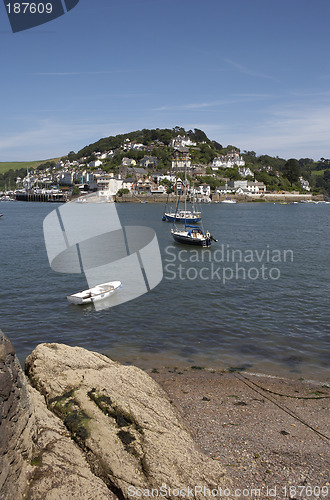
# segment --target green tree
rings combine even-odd
[[[235,169],[231,169],[231,170],[228,175],[229,179],[232,180],[241,180],[242,178],[238,171]]]
[[[295,159],[289,159],[285,164],[282,170],[283,175],[288,179],[292,187],[294,183],[298,181],[300,174],[300,167],[299,162]]]
[[[123,189],[119,189],[117,193],[118,196],[122,196],[123,194],[127,194],[129,193],[129,189],[125,188],[121,188]]]

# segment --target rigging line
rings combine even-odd
[[[325,399],[329,399],[330,395],[322,396],[297,396],[284,394],[272,391],[263,387],[259,385],[255,382],[247,378],[247,377],[240,373],[240,376],[244,378],[250,382],[250,383],[263,390],[272,394],[284,397],[295,399],[312,400]]]
[[[274,404],[283,411],[307,427],[314,432],[319,435],[320,438],[325,439],[328,445],[329,445],[330,438],[326,435],[316,429],[303,420],[296,414],[291,410],[285,406],[280,405],[277,401],[266,395],[261,393],[246,381],[247,379],[250,383],[250,380],[245,377],[241,378],[237,375],[234,374],[235,377],[246,385],[252,390],[259,394],[260,396],[264,397]]]

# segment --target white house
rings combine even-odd
[[[156,167],[159,163],[159,161],[157,157],[155,156],[149,156],[145,155],[140,161],[140,166],[145,167],[143,168],[152,167]]]
[[[98,178],[97,182],[98,190],[101,191],[107,191],[107,194],[113,195],[117,194],[118,191],[123,188],[123,180],[120,176],[116,176],[112,173],[108,174],[106,174]]]
[[[299,177],[299,181],[301,185],[302,189],[304,189],[306,191],[310,191],[311,189],[308,181],[304,179],[302,178],[304,177]]]
[[[248,181],[246,180],[229,180],[227,183],[228,188],[232,188],[233,190],[237,190],[238,188],[247,189]]]
[[[239,167],[238,172],[242,177],[245,177],[250,176],[254,177],[254,175],[250,168],[248,167]]]
[[[94,161],[93,161],[89,163],[88,162],[88,167],[92,168],[96,168],[101,166],[102,165],[102,161],[98,159]]]
[[[206,184],[201,184],[201,185],[197,187],[197,194],[201,194],[201,195],[209,197],[211,193],[211,190],[210,185]]]
[[[228,187],[226,183],[225,185],[220,186],[216,189],[216,193],[221,194],[226,194],[231,193],[233,192],[233,188]]]
[[[113,157],[115,153],[114,152],[113,150],[109,150],[111,151],[106,151],[102,153],[95,153],[95,154],[98,158],[99,159],[105,159]]]
[[[245,166],[245,162],[241,156],[236,151],[232,151],[224,155],[222,155],[214,158],[211,167],[214,170],[218,170],[219,166],[221,168],[233,168],[234,166],[243,167]]]
[[[256,194],[265,193],[266,191],[266,186],[264,183],[255,181],[239,180],[235,180],[237,181],[228,181],[227,186],[232,189],[232,190],[242,194],[245,193],[252,193]]]
[[[134,178],[125,178],[127,179],[123,179],[122,188],[123,189],[129,189],[127,190],[132,191],[134,187],[134,185],[136,181]]]
[[[178,135],[176,138],[172,139],[170,143],[170,147],[174,148],[174,149],[182,147],[196,146],[196,143],[192,141],[191,140],[189,137],[183,136]]]
[[[125,157],[123,158],[122,159],[122,166],[132,167],[136,166],[136,160],[129,158]]]
[[[152,185],[151,189],[151,193],[154,194],[165,194],[166,192],[166,187],[163,185],[159,185],[155,184],[157,185]]]
[[[250,193],[260,194],[266,192],[266,185],[262,182],[252,181],[248,181],[247,184],[247,188]]]
[[[144,144],[135,142],[136,141],[129,141],[129,139],[126,139],[122,147],[124,151],[128,151],[131,150],[136,151],[140,151],[146,149],[146,147]]]
[[[74,172],[70,171],[64,172],[66,171],[62,171],[60,174],[58,179],[61,184],[70,185],[72,185],[74,180]]]

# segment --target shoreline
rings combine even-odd
[[[326,387],[311,381],[292,380],[247,372],[239,373],[224,373],[192,369],[185,371],[163,369],[145,370],[163,388],[181,416],[201,450],[214,460],[219,460],[230,472],[233,483],[240,490],[254,488],[260,490],[260,494],[246,497],[276,498],[297,497],[294,495],[284,494],[284,487],[288,492],[292,487],[300,488],[300,494],[297,498],[315,498],[306,488],[325,487],[330,492],[329,480],[330,456],[329,442],[330,438],[329,414],[330,406],[330,386]],[[269,495],[270,488],[275,488],[276,495]]]
[[[8,338],[0,331],[1,367],[5,401],[10,397],[9,414],[5,413],[5,452],[0,458],[7,467],[5,477],[5,491],[12,491],[12,484],[18,483],[22,491],[38,491],[58,493],[59,477],[68,498],[79,498],[72,493],[85,489],[90,492],[96,483],[104,492],[96,498],[127,498],[127,485],[136,484],[136,470],[140,471],[142,492],[165,483],[172,488],[221,487],[227,498],[296,499],[325,498],[329,496],[330,444],[330,385],[263,375],[237,369],[227,372],[199,367],[164,367],[142,370],[134,366],[127,366],[97,352],[57,343],[39,343],[26,360],[24,373],[18,364],[14,349]],[[206,498],[223,495],[200,492],[195,498]],[[77,454],[66,463],[68,447]],[[140,446],[145,458],[141,461],[139,453]],[[86,445],[90,451],[86,465]],[[146,492],[139,497],[151,496]],[[84,465],[87,472],[81,473]],[[25,433],[22,441],[22,427]],[[17,460],[16,467],[11,466]]]
[[[166,351],[162,354],[145,352],[133,349],[128,358],[126,352],[123,353],[121,349],[110,348],[112,349],[102,349],[98,352],[122,364],[129,365],[134,365],[147,372],[154,369],[159,370],[189,371],[194,369],[200,373],[205,372],[211,372],[223,374],[230,373],[236,373],[249,374],[259,377],[263,377],[273,379],[285,379],[295,382],[301,381],[317,385],[330,385],[330,373],[329,369],[324,368],[320,370],[304,367],[300,370],[293,362],[292,366],[271,362],[267,359],[263,361],[259,360],[246,359],[240,361],[233,355],[224,355],[222,359],[213,359],[208,356],[193,356],[189,359],[184,359],[174,351]]]
[[[257,203],[277,203],[284,202],[289,203],[293,202],[310,201],[321,202],[325,201],[324,195],[301,194],[291,193],[269,193],[267,194],[260,194],[242,195],[238,194],[218,195],[212,195],[212,200],[208,202],[201,200],[196,200],[196,203],[220,203],[228,199],[234,200],[238,203],[252,202]],[[135,194],[124,194],[121,196],[114,195],[114,202],[119,203],[173,203],[176,201],[176,197],[170,195],[168,199],[166,195]]]

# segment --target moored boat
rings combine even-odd
[[[122,285],[120,281],[113,281],[97,285],[94,287],[67,296],[67,300],[71,303],[78,305],[81,305],[95,302],[107,298],[112,294],[118,290]]]
[[[212,240],[217,241],[208,231],[204,232],[199,226],[185,225],[184,229],[171,228],[171,233],[174,240],[179,243],[188,244],[196,246],[206,247],[210,247]]]
[[[174,240],[178,243],[204,247],[210,247],[212,240],[217,241],[207,230],[205,233],[201,226],[191,224],[191,222],[199,222],[201,219],[201,214],[199,211],[197,220],[191,220],[198,214],[187,210],[187,192],[186,185],[187,187],[186,169],[185,167],[184,194],[184,210],[178,210],[178,202],[177,205],[177,210],[174,214],[173,226],[171,230],[171,234]],[[184,222],[184,228],[179,228],[174,224],[177,222]],[[175,219],[179,218],[179,220]]]
[[[195,223],[201,221],[201,214],[202,213],[198,212],[186,210],[180,210],[177,212],[165,212],[163,221],[164,220],[171,222],[184,223],[188,222],[189,223]]]
[[[227,198],[228,199],[220,200],[221,203],[232,204],[236,204],[237,202],[236,200]]]

